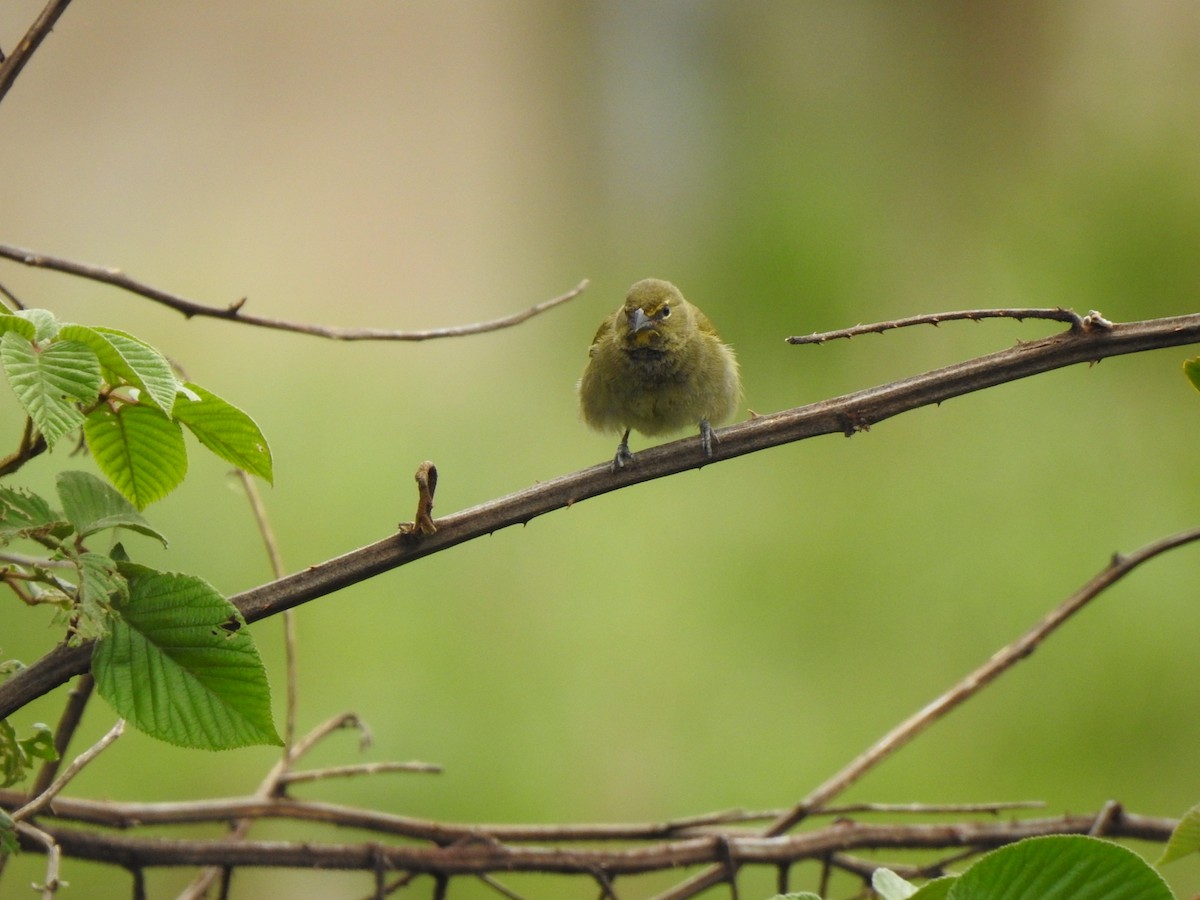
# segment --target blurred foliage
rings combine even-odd
[[[766,413],[898,378],[1047,333],[1043,324],[965,323],[814,347],[785,347],[784,336],[946,308],[1040,305],[1098,309],[1115,321],[1193,311],[1200,280],[1200,12],[1185,0],[1000,5],[686,2],[398,4],[73,4],[0,108],[6,241],[101,264],[213,305],[246,297],[254,312],[333,324],[423,328],[503,315],[591,278],[582,298],[510,332],[424,344],[348,345],[183,319],[106,287],[6,265],[0,284],[65,320],[99,321],[143,335],[203,384],[252,411],[275,451],[275,486],[267,498],[287,562],[294,570],[378,538],[412,515],[412,472],[423,458],[439,465],[438,515],[607,459],[612,447],[578,423],[573,392],[594,327],[639,277],[667,277],[708,313],[742,360],[748,409]],[[376,730],[371,759],[419,757],[444,764],[447,773],[302,787],[297,794],[461,821],[651,820],[733,806],[786,806],[1027,626],[1121,551],[1195,524],[1194,393],[1178,372],[1184,353],[1167,351],[1049,374],[879,424],[868,434],[803,442],[603,497],[394,572],[300,609],[301,730],[352,707]],[[1097,809],[1111,797],[1142,813],[1179,816],[1196,798],[1195,549],[1154,562],[1105,596],[1022,666],[855,787],[848,799],[890,801],[1045,800],[1051,810]],[[227,593],[270,577],[246,506],[219,462],[196,459],[188,480],[155,510],[172,548],[138,548],[153,566],[200,574]],[[274,758],[266,748],[205,756],[128,735],[78,778],[75,794],[147,800],[251,792]],[[364,878],[241,872],[234,894],[361,895]],[[5,615],[4,653],[30,661],[57,637],[22,611]],[[64,876],[94,894],[127,889],[127,876],[72,862]],[[42,4],[24,0],[0,8],[0,41],[10,46]],[[280,623],[253,626],[282,699]],[[515,878],[533,895],[594,896],[590,884]],[[1200,885],[1200,865],[1183,860],[1166,873],[1180,894]],[[352,742],[334,740],[314,754],[313,765],[353,761]],[[78,746],[104,733],[112,717],[100,703],[89,710]],[[773,893],[772,873],[746,873],[743,896]],[[33,705],[19,726],[57,716],[58,695]],[[38,879],[39,858],[10,863],[11,883]],[[152,896],[179,886],[185,873],[154,873]],[[0,415],[15,437],[21,419],[12,403]]]

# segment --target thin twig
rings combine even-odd
[[[1045,801],[998,801],[1000,802],[931,804],[917,803],[863,803],[827,806],[811,811],[810,815],[815,816],[848,815],[856,813],[925,814],[996,814],[1003,811],[1046,808]],[[776,819],[784,814],[782,810],[771,817]]]
[[[400,772],[407,773],[440,774],[445,770],[440,765],[418,761],[400,762],[385,761],[365,764],[335,766],[318,769],[288,772],[280,777],[279,784],[290,785],[342,777],[350,777]]]
[[[43,849],[47,857],[45,881],[43,885],[33,887],[40,892],[43,900],[52,900],[60,885],[59,876],[61,857],[61,849],[52,835],[27,822],[17,822],[16,829],[18,834],[35,843]]]
[[[1010,668],[1033,653],[1037,647],[1070,618],[1106,589],[1144,563],[1163,553],[1200,539],[1200,527],[1151,543],[1127,556],[1117,556],[1082,588],[1062,602],[1026,633],[1000,650],[938,698],[898,724],[861,754],[769,826],[763,833],[766,838],[783,834],[852,785],[919,734],[976,694]],[[711,866],[674,888],[659,895],[655,900],[680,900],[694,895],[725,878],[724,866]]]
[[[6,307],[5,312],[24,310],[27,307],[4,285],[0,283],[0,297],[2,297],[8,302],[5,304],[0,304],[0,307]]]
[[[788,344],[819,344],[836,339],[848,338],[871,333],[883,333],[890,330],[924,324],[936,326],[943,322],[957,320],[978,321],[989,318],[1008,318],[1020,321],[1027,319],[1041,319],[1065,322],[1071,325],[1073,330],[1083,330],[1087,320],[1069,308],[1047,308],[978,309],[925,314],[870,324],[865,324],[803,336],[792,336],[785,339]]]
[[[49,2],[13,51],[0,65],[0,101],[2,101],[24,67],[45,38],[50,32],[59,18],[70,4],[70,0],[51,0]]]
[[[352,712],[344,712],[331,717],[314,728],[298,742],[291,756],[293,762],[302,757],[327,736],[336,731],[348,729],[353,729],[359,731],[359,750],[365,750],[373,744],[373,734],[365,722],[356,714]]]
[[[87,750],[74,759],[66,768],[49,786],[12,814],[14,820],[21,821],[32,817],[47,806],[54,798],[80,771],[123,734],[125,723],[125,719],[119,719],[109,731]]]
[[[61,272],[117,287],[167,306],[188,317],[206,317],[238,322],[249,325],[343,341],[420,341],[485,333],[511,327],[575,298],[587,288],[588,282],[585,278],[568,292],[507,316],[487,321],[422,330],[402,330],[371,328],[346,328],[291,321],[245,313],[245,297],[225,307],[209,306],[131,278],[118,269],[64,259],[9,245],[0,245],[0,256],[28,266]]]
[[[826,434],[854,434],[899,414],[976,391],[1072,365],[1122,355],[1200,342],[1200,313],[1062,333],[912,377],[781,412],[759,416],[721,430],[712,458],[705,456],[694,437],[641,450],[636,464],[613,473],[608,462],[539,483],[526,489],[438,519],[436,532],[413,543],[396,534],[230,598],[251,623],[433,554],[603,494],[773,447]],[[93,642],[73,646],[61,645],[0,686],[0,717],[4,717],[89,667]]]
[[[290,613],[283,615],[286,685],[285,725],[284,732],[284,753],[289,755],[294,741],[298,703],[298,666],[297,643],[298,639],[294,617]],[[245,470],[237,469],[236,473],[249,502],[254,518],[267,553],[273,578],[280,579],[286,572],[276,537],[259,490],[253,478]]]

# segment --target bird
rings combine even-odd
[[[734,351],[724,343],[705,313],[687,301],[674,283],[649,277],[633,284],[623,304],[603,320],[593,338],[587,363],[577,387],[582,418],[587,425],[600,432],[622,434],[611,468],[614,473],[635,460],[627,445],[631,429],[650,436],[698,425],[703,453],[711,458],[716,440],[711,427],[733,416],[742,396],[739,368]]]

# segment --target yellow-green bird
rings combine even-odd
[[[593,339],[589,359],[578,386],[582,417],[589,426],[601,432],[622,434],[612,466],[615,472],[634,459],[627,444],[631,428],[650,436],[698,425],[704,455],[712,456],[714,439],[712,427],[733,415],[742,394],[738,366],[733,350],[723,342],[705,314],[687,301],[672,283],[657,279],[645,279],[633,284],[623,305],[603,321]]]

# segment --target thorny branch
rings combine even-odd
[[[0,244],[0,256],[27,266],[61,272],[117,287],[164,305],[188,317],[210,317],[260,327],[343,341],[419,341],[484,333],[514,326],[579,296],[589,286],[586,278],[565,293],[508,316],[482,322],[420,330],[399,330],[376,328],[346,328],[298,322],[251,314],[245,311],[246,298],[241,299],[223,307],[209,306],[131,278],[119,269],[101,266],[50,256],[13,246]]]
[[[411,534],[392,534],[374,543],[231,597],[249,623],[260,620],[430,555],[603,494],[728,459],[825,434],[852,435],[899,414],[993,386],[1080,363],[1092,363],[1105,358],[1200,342],[1200,313],[1068,331],[912,377],[781,412],[758,416],[718,431],[719,444],[707,459],[693,437],[639,451],[637,464],[613,473],[606,463],[545,481],[523,490],[438,519],[436,532],[413,541]],[[63,644],[0,686],[0,718],[90,668],[91,642],[72,647]]]
[[[1083,331],[1093,327],[1106,327],[1110,323],[1094,310],[1084,317],[1070,309],[1059,308],[1025,308],[977,309],[926,314],[801,336],[786,337],[786,342],[793,345],[806,344],[819,344],[836,339],[846,339],[865,334],[882,333],[891,330],[925,324],[936,326],[943,322],[959,320],[980,321],[991,318],[1006,318],[1022,321],[1029,319],[1040,319],[1069,323],[1074,331]]]

